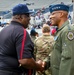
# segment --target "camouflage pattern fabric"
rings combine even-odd
[[[48,57],[52,50],[52,46],[54,42],[54,40],[53,36],[47,35],[44,35],[40,36],[40,37],[36,39],[34,43],[35,43],[35,51],[36,57],[36,61],[41,60],[43,61]],[[43,73],[37,72],[36,75],[49,75],[50,73],[50,67],[49,69],[44,71]]]

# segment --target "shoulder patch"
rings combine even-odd
[[[70,41],[74,39],[74,36],[73,32],[68,32],[67,36]]]

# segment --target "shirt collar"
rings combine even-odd
[[[51,34],[49,33],[43,33],[43,36],[49,36]]]

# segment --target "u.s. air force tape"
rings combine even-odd
[[[73,40],[74,39],[74,35],[73,32],[68,32],[68,35],[67,36],[69,40]]]

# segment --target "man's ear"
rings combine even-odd
[[[62,18],[63,17],[64,17],[68,15],[68,12],[64,11],[63,11],[60,13]]]
[[[64,16],[64,13],[62,11],[60,14],[60,17]]]

